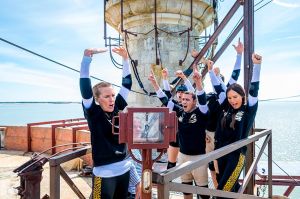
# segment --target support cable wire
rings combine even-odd
[[[128,43],[127,41],[129,37],[128,34],[128,33],[125,29],[124,33],[125,31],[125,38],[124,40],[126,49],[127,49],[129,59],[131,60],[130,62],[135,76],[138,83],[140,87],[143,91],[144,92],[143,95],[152,96],[153,96],[157,93],[148,92],[145,88],[141,80],[138,72],[137,65],[138,65],[137,60],[135,61],[131,56],[129,52]]]
[[[300,97],[300,93],[299,95],[290,96],[286,97],[274,98],[259,100],[259,101],[263,101],[261,102],[266,101],[271,101],[283,99],[287,99]]]
[[[80,73],[80,71],[66,65],[58,62],[52,59],[46,57],[40,54],[34,52],[30,50],[16,44],[2,38],[0,38],[0,40],[11,45],[23,50],[39,57],[54,63],[69,69],[74,71]],[[256,11],[264,7],[273,1],[274,0],[270,0],[270,1],[263,5],[257,9],[254,11]],[[149,96],[149,94],[142,93],[137,91],[132,90],[130,91],[138,94],[145,95]],[[97,80],[106,82],[106,81],[101,79],[94,76],[89,76],[92,78]],[[148,34],[154,30],[156,29],[154,28],[147,33],[134,33],[136,34]],[[114,86],[121,88],[122,87],[113,83],[110,83]],[[265,0],[263,0],[256,4],[255,5],[255,6],[263,2]],[[171,34],[174,32],[169,32],[167,33]],[[187,30],[182,31],[183,32]],[[134,34],[133,33],[129,33],[132,34]],[[222,2],[224,1],[219,1]]]
[[[29,53],[37,56],[51,62],[66,68],[73,71],[80,73],[80,71],[71,67],[61,63],[49,58],[37,53],[30,50],[21,46],[4,39],[0,37],[0,40],[11,45],[23,50]],[[104,80],[96,77],[94,76],[90,76],[90,77],[99,81],[108,82],[106,81]],[[149,96],[149,95],[133,90],[129,90],[132,92],[143,95]],[[121,88],[123,86],[120,86],[116,84],[107,82],[114,86]]]
[[[267,5],[273,1],[274,0],[270,0],[270,1],[266,3],[260,7],[254,10],[254,12],[258,11],[259,10]],[[239,24],[239,23],[242,19],[244,17],[241,17],[233,29],[229,35],[230,35],[232,34],[235,29]],[[184,72],[187,77],[191,74],[191,70],[189,70],[189,68],[184,71]],[[171,83],[172,84],[176,84],[179,80],[179,78],[175,78]],[[263,2],[265,0],[261,0],[261,1],[255,4],[254,6],[256,6]],[[228,37],[225,41],[230,37],[231,36],[228,36]],[[224,2],[222,1],[220,0],[220,2]]]
[[[122,67],[123,65],[119,63],[115,60],[113,56],[111,47],[112,47],[111,43],[111,39],[109,37],[109,51],[110,57],[114,66],[119,69],[120,69],[124,68]]]
[[[295,179],[290,175],[281,167],[273,160],[271,161],[283,172],[291,179],[298,185],[300,185],[300,181],[298,181]],[[256,143],[255,145],[256,147],[260,149],[262,148],[260,147],[259,147]],[[265,152],[263,152],[266,157],[268,157],[268,153],[267,155]]]

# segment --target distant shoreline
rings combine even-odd
[[[34,102],[32,101],[21,101],[19,102],[0,102],[0,104],[38,104],[36,103],[41,104],[79,104],[82,102],[77,102],[61,101],[47,101],[49,102],[45,101],[47,102],[41,101]]]

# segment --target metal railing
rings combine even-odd
[[[268,187],[269,185],[268,194],[268,198],[272,198],[272,131],[269,129],[256,129],[256,133],[252,135],[247,138],[216,150],[206,154],[201,157],[197,160],[191,162],[187,162],[183,164],[168,170],[161,172],[153,172],[153,182],[157,184],[158,192],[158,199],[169,198],[170,191],[182,192],[189,193],[206,195],[233,198],[258,199],[263,197],[256,196],[247,194],[243,194],[251,177],[256,170],[257,164],[267,145],[268,145]],[[195,186],[178,183],[172,181],[177,178],[188,172],[219,158],[234,151],[254,142],[262,138],[265,138],[261,148],[256,158],[250,167],[245,176],[243,180],[243,184],[239,190],[238,193],[228,192]]]
[[[91,149],[90,145],[85,147],[81,148],[71,152],[53,157],[49,159],[50,171],[50,199],[59,199],[60,197],[60,176],[62,177],[74,192],[80,199],[85,199],[85,197],[81,192],[79,189],[71,179],[60,165],[61,164],[68,161],[87,154],[91,153]]]
[[[36,126],[46,125],[51,126],[51,145],[53,148],[51,154],[55,154],[56,153],[56,149],[54,146],[56,145],[55,136],[55,129],[58,127],[76,127],[84,125],[86,126],[81,129],[88,129],[87,127],[87,123],[85,119],[86,118],[77,118],[73,119],[69,119],[59,120],[40,122],[32,123],[28,123],[27,126],[27,139],[28,143],[27,150],[28,152],[32,151],[32,147],[31,142],[32,142],[31,131],[31,127]],[[77,142],[76,141],[76,131],[72,131],[73,133],[73,143]]]

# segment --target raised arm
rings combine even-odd
[[[164,106],[168,107],[170,111],[172,111],[175,105],[174,104],[167,96],[162,90],[159,85],[154,75],[153,71],[151,71],[149,76],[148,79],[153,87],[157,95],[157,96]]]
[[[262,56],[261,56],[257,54],[253,53],[252,56],[252,60],[254,65],[253,66],[253,72],[250,87],[249,91],[248,102],[249,106],[254,106],[258,101],[258,93],[259,87],[260,73],[262,60]]]
[[[107,51],[107,49],[101,49],[93,48],[89,48],[84,51],[84,55],[81,63],[80,74],[80,89],[82,98],[83,106],[88,109],[91,105],[93,101],[93,95],[90,77],[90,71],[89,73],[90,64],[92,60],[93,55],[98,53],[102,53]]]
[[[214,62],[210,60],[207,61],[208,71],[211,81],[212,85],[218,96],[219,105],[220,104],[221,104],[225,101],[226,97],[226,91],[222,85],[219,79],[216,75],[214,71],[213,70],[213,66]]]
[[[130,66],[129,61],[128,54],[125,48],[123,47],[117,47],[113,49],[112,50],[112,51],[122,57],[123,68],[122,71],[122,86],[119,92],[120,95],[126,100],[131,89],[132,84],[132,80]]]
[[[236,59],[232,73],[230,79],[227,84],[227,87],[232,84],[237,82],[238,78],[240,74],[241,65],[242,55],[244,51],[244,46],[242,42],[241,42],[239,37],[238,43],[237,45],[233,45],[233,46],[236,51],[237,55],[236,54]]]
[[[206,94],[204,90],[203,89],[202,81],[202,77],[198,70],[196,65],[194,65],[193,68],[193,79],[196,86],[196,95],[198,100],[199,106],[200,111],[204,114],[206,114],[208,111],[208,107],[206,101]]]
[[[163,89],[165,93],[168,98],[169,99],[173,98],[172,97],[170,85],[168,79],[168,72],[167,68],[164,68],[162,71],[163,85]]]
[[[177,70],[175,73],[176,76],[184,80],[184,83],[188,90],[189,91],[194,92],[195,90],[193,86],[189,80],[185,75],[182,70]]]

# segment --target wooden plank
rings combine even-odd
[[[157,184],[157,197],[158,199],[162,199],[169,198],[170,194],[169,193],[169,190],[170,192],[168,184]]]
[[[205,195],[216,196],[227,198],[234,198],[253,199],[265,199],[265,198],[252,195],[238,193],[222,191],[223,190],[218,190],[201,187],[192,185],[188,185],[179,183],[170,182],[170,191],[174,191],[181,192],[197,194]]]
[[[66,172],[64,171],[62,167],[58,166],[60,169],[60,174],[62,177],[66,182],[69,186],[80,199],[85,199],[85,197],[81,192],[77,186],[75,184],[70,178]]]
[[[49,161],[50,166],[55,166],[65,162],[76,158],[87,154],[90,153],[91,153],[91,146],[87,146],[81,149],[77,149],[79,150],[68,152],[70,153],[63,154],[50,158]]]
[[[59,166],[50,166],[50,199],[60,199],[60,168]]]
[[[268,142],[270,139],[270,135],[268,135],[265,140],[261,148],[260,147],[260,151],[257,157],[250,167],[244,179],[243,184],[239,190],[240,193],[244,193],[245,190],[247,185],[248,185],[248,181],[249,182],[251,177],[252,177],[254,172],[257,167],[257,164],[260,159],[262,154],[263,154],[265,148],[268,143]]]

